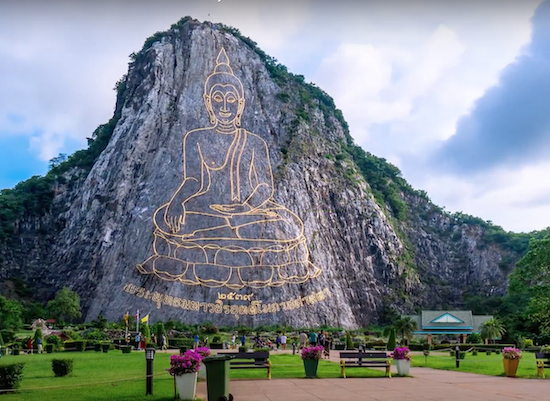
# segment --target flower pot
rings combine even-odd
[[[180,400],[194,400],[196,394],[197,372],[193,373],[188,373],[174,376],[179,397]]]
[[[410,364],[410,360],[404,359],[400,359],[398,360],[394,360],[395,366],[396,364],[397,371],[399,375],[404,376],[409,374]]]
[[[304,359],[303,361],[305,372],[305,377],[308,378],[316,378],[317,376],[317,371],[319,360],[315,359]]]
[[[519,359],[503,359],[503,363],[505,375],[508,377],[516,377],[516,374],[519,363]]]

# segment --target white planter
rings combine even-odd
[[[201,379],[206,379],[206,367],[204,363],[202,361],[200,364],[200,370],[198,372],[198,378]]]
[[[197,372],[193,373],[188,373],[181,375],[174,376],[175,378],[176,385],[180,400],[194,400],[196,394]]]
[[[398,360],[394,360],[395,366],[396,364],[398,374],[403,376],[409,374],[410,365],[410,361],[405,359],[402,359]]]

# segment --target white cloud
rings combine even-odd
[[[424,188],[436,204],[445,205],[447,210],[454,212],[459,211],[476,216],[481,216],[485,219],[502,226],[505,230],[519,232],[526,232],[550,226],[550,181],[547,177],[550,170],[550,161],[519,169],[507,168],[474,177],[460,178],[455,176],[431,175],[426,179]]]

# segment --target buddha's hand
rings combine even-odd
[[[173,233],[178,233],[184,224],[184,215],[181,213],[185,211],[180,207],[170,204],[167,208],[164,217],[164,222]]]
[[[228,215],[243,214],[244,214],[248,213],[251,209],[250,205],[244,204],[234,204],[224,205],[214,204],[210,206],[210,208],[220,213]]]

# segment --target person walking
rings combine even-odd
[[[241,339],[241,345],[244,346],[245,346],[246,338],[245,334],[242,334]]]
[[[196,334],[194,336],[194,349],[197,349],[199,346],[199,336],[200,335]]]
[[[286,350],[287,341],[287,337],[285,333],[283,331],[282,337],[281,335],[280,340],[283,351]]]
[[[275,340],[276,345],[276,349],[278,350],[280,346],[281,342],[281,339],[278,333]]]
[[[236,337],[234,333],[231,338],[231,349],[236,349]]]
[[[43,350],[42,339],[40,336],[37,340],[37,353],[40,354],[41,354]]]
[[[134,340],[135,340],[137,350],[139,351],[140,349],[141,343],[140,339],[141,341],[141,334],[139,331],[136,335]]]
[[[310,346],[316,346],[317,342],[317,332],[316,334],[313,330],[309,335],[309,340]]]
[[[303,332],[302,330],[299,340],[300,342],[299,346],[300,350],[304,348],[307,344],[308,337],[304,330]]]

